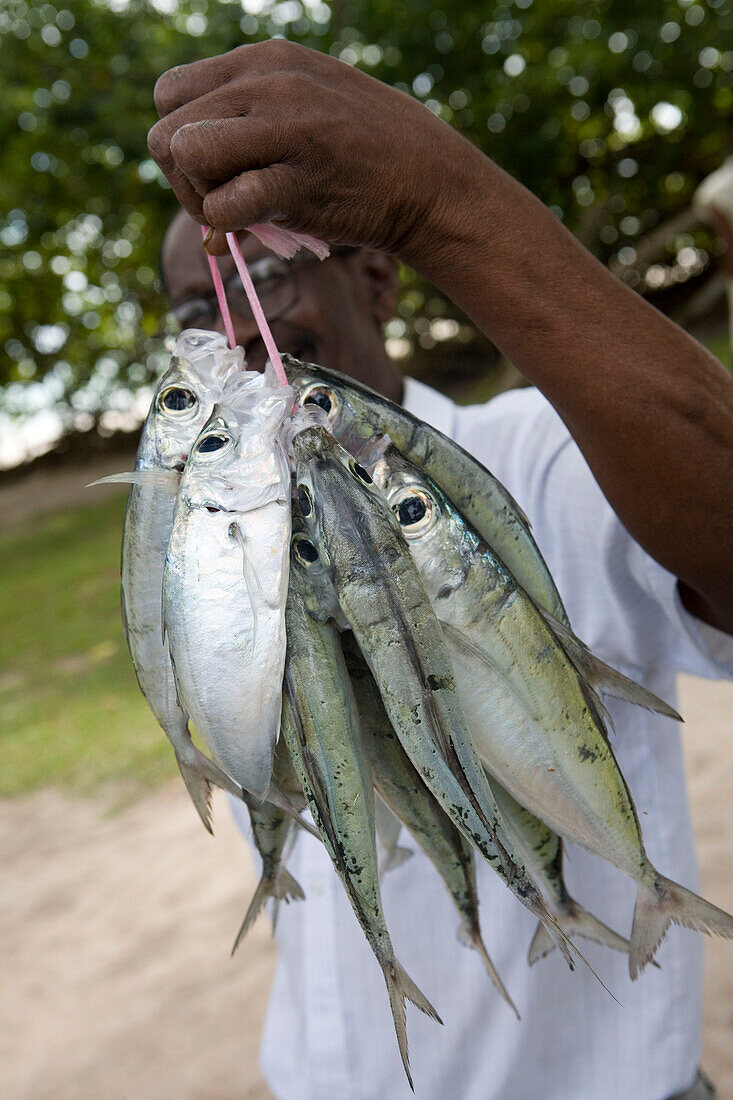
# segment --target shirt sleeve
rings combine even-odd
[[[481,406],[455,409],[454,438],[504,483],[531,520],[532,531],[552,573],[577,634],[604,660],[624,669],[665,669],[714,678],[733,678],[733,637],[701,622],[683,608],[676,577],[654,560],[627,532],[602,493],[580,451],[557,413],[537,389],[512,390]]]

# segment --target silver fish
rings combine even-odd
[[[598,659],[574,634],[559,593],[530,529],[530,522],[510,493],[489,471],[451,439],[356,380],[327,369],[286,356],[282,359],[301,406],[322,408],[333,433],[355,456],[374,433],[386,433],[404,456],[438,484],[540,608],[574,664],[595,691],[617,697],[680,720],[678,713],[655,695]]]
[[[263,906],[270,897],[274,900],[272,920],[275,927],[278,906],[281,901],[302,900],[305,896],[301,887],[285,867],[285,860],[292,849],[292,844],[295,838],[293,820],[281,809],[266,801],[259,805],[250,799],[248,805],[254,842],[262,861],[262,870],[259,882],[232,947],[232,955],[256,919]],[[279,790],[285,794],[296,809],[303,809],[306,805],[282,739],[278,744],[274,758],[273,778]]]
[[[529,872],[541,891],[559,925],[568,936],[577,935],[624,953],[629,953],[629,942],[583,908],[568,892],[563,875],[563,846],[561,838],[515,800],[491,775],[489,782],[500,809],[505,826],[516,849],[520,853]],[[544,926],[540,923],[530,945],[528,960],[531,965],[553,950],[556,945],[549,936]]]
[[[301,406],[315,405],[326,411],[331,429],[344,446],[355,454],[374,433],[385,432],[405,456],[441,484],[502,558],[513,573],[541,605],[563,622],[568,621],[562,601],[546,564],[532,536],[528,519],[506,488],[483,466],[452,440],[360,382],[325,368],[284,356],[283,365]]]
[[[375,838],[372,776],[361,745],[356,707],[335,626],[313,620],[304,606],[306,584],[302,574],[302,538],[295,536],[287,608],[288,653],[285,673],[282,733],[321,836],[359,922],[383,972],[402,1060],[411,1087],[406,1029],[405,998],[438,1021],[437,1013],[396,959],[382,909]]]
[[[374,472],[401,524],[433,604],[437,609],[456,670],[463,705],[480,755],[489,770],[511,795],[556,833],[614,864],[637,882],[638,892],[630,943],[629,968],[633,979],[650,961],[671,922],[733,938],[733,917],[658,873],[645,853],[639,822],[630,793],[611,750],[597,697],[588,687],[532,601],[485,542],[433,482],[401,459],[393,448],[385,448]]]
[[[176,495],[184,463],[229,374],[242,369],[242,349],[229,351],[224,336],[190,329],[177,338],[170,367],[158,383],[140,440],[134,475],[113,475],[112,481],[133,481],[126,507],[122,539],[121,592],[123,627],[140,688],[153,713],[172,744],[181,774],[194,804],[206,828],[211,832],[210,809],[210,786],[211,782],[241,798],[242,790],[224,771],[194,746],[188,728],[188,716],[178,703],[168,649],[162,640],[161,599],[165,556],[172,527]]]
[[[311,539],[329,574],[341,607],[376,680],[390,721],[414,767],[460,831],[476,846],[504,880],[517,898],[543,921],[571,966],[568,942],[547,909],[502,831],[502,821],[475,750],[459,700],[455,676],[438,624],[398,524],[366,472],[322,426],[308,426],[296,432],[291,445],[295,454],[298,503]]]
[[[422,848],[442,878],[461,918],[461,940],[477,951],[496,989],[519,1017],[518,1013],[485,947],[480,928],[473,850],[437,803],[403,750],[385,712],[377,686],[352,635],[346,632],[342,637],[342,645],[359,711],[362,737],[372,769],[376,790]]]
[[[238,783],[260,800],[267,795],[271,777],[273,753],[279,730],[285,645],[284,609],[287,591],[290,524],[290,471],[277,435],[292,405],[292,391],[273,387],[268,377],[252,374],[230,380],[192,449],[181,481],[165,565],[163,591],[163,617],[179,695],[205,742]]]

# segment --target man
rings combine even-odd
[[[578,634],[601,656],[673,703],[677,670],[717,677],[733,673],[733,499],[729,490],[733,432],[733,383],[709,353],[610,276],[531,195],[416,102],[337,61],[281,41],[252,46],[166,74],[155,89],[162,120],[150,134],[150,147],[190,215],[217,228],[208,245],[221,252],[221,232],[271,218],[351,250],[292,270],[291,289],[270,312],[279,345],[365,380],[453,437],[494,471],[527,511]],[[410,1012],[409,1032],[416,1091],[421,1100],[547,1097],[568,1100],[647,1100],[709,1094],[695,1078],[699,1055],[701,942],[690,932],[672,928],[653,968],[631,985],[623,957],[583,943],[583,950],[619,1000],[614,1002],[583,966],[571,974],[555,954],[529,969],[525,960],[534,922],[484,864],[478,867],[483,927],[489,950],[523,1017],[518,1023],[493,991],[478,958],[457,943],[451,904],[425,857],[419,853],[384,879],[384,904],[397,955],[440,1011],[446,1028]],[[408,1098],[380,975],[322,847],[303,836],[288,864],[308,898],[280,914],[278,965],[263,1041],[262,1068],[275,1095],[286,1100]],[[394,263],[387,252],[414,265],[450,295],[537,386],[467,410],[408,378],[404,385],[384,352],[379,326],[391,315],[396,288]],[[650,856],[663,872],[694,888],[696,874],[677,730],[665,719],[613,702],[617,757],[637,803]],[[609,865],[573,849],[566,868],[570,891],[607,924],[628,934],[635,888]],[[198,247],[199,228],[181,214],[166,241],[163,263],[173,305],[183,320],[193,298],[210,295],[207,267]],[[236,331],[254,364],[264,360],[254,323],[243,313]],[[247,259],[264,259],[264,249],[249,240]]]

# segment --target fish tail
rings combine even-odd
[[[567,936],[576,935],[627,954],[629,950],[629,942],[580,906],[575,903],[568,912],[558,916],[558,923]],[[530,945],[527,962],[532,965],[552,951],[556,946],[550,937],[545,927],[540,922]]]
[[[276,905],[279,901],[302,900],[305,896],[303,889],[289,872],[281,866],[274,881],[268,874],[262,876],[244,918],[236,937],[231,952],[232,956],[244,937],[254,923],[266,901],[271,897],[276,898]]]
[[[180,752],[175,753],[180,772],[193,803],[207,831],[213,835],[211,820],[211,785],[213,784],[241,799],[243,795],[242,788],[237,784],[217,765],[191,743],[185,747],[185,760]]]
[[[387,963],[383,967],[398,1044],[403,1065],[411,1089],[414,1093],[414,1086],[410,1070],[406,1021],[406,1009],[405,1000],[408,999],[422,1011],[441,1024],[443,1023],[436,1011],[412,980],[396,958],[392,963]]]
[[[631,977],[633,981],[652,959],[670,924],[675,923],[695,930],[728,938],[733,938],[733,916],[703,899],[689,890],[655,872],[653,881],[640,884],[637,896],[630,942],[629,967]]]
[[[489,955],[478,928],[473,929],[466,925],[461,925],[459,929],[459,938],[461,942],[477,951],[494,986],[498,992],[514,1012],[519,1021],[521,1018],[516,1006],[512,1000]]]
[[[380,862],[379,871],[380,876],[401,866],[412,857],[413,853],[411,849],[399,846],[395,846]]]

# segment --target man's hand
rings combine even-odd
[[[733,474],[733,379],[708,352],[597,262],[535,197],[416,101],[332,58],[281,40],[238,48],[228,54],[170,71],[157,82],[155,97],[162,119],[149,133],[150,150],[191,215],[221,230],[236,230],[266,219],[335,242],[393,251],[437,284],[548,398],[564,420],[616,514],[639,544],[680,579],[687,604],[697,615],[733,633]]]
[[[238,48],[224,55],[170,70],[157,81],[154,100],[162,120],[149,131],[148,146],[184,206],[194,218],[224,232],[268,220],[314,235],[334,244],[362,245],[414,258],[438,231],[438,213],[455,200],[456,164],[484,160],[469,143],[414,99],[333,58],[289,42],[276,40]]]

